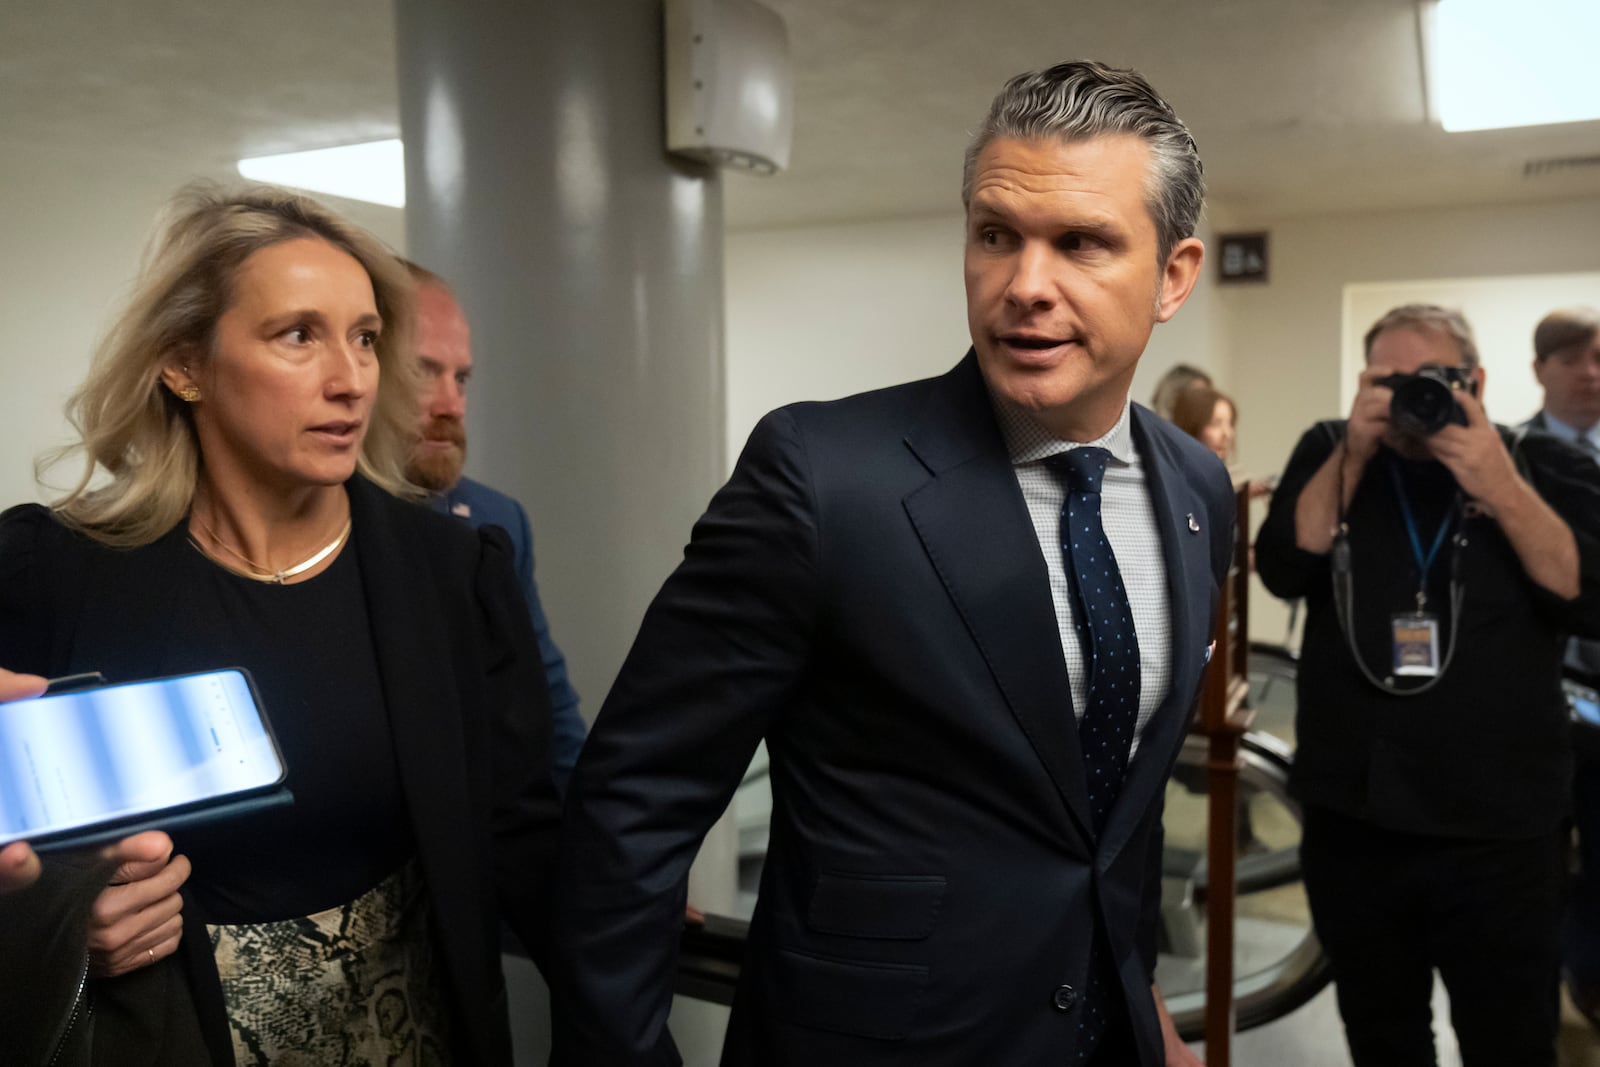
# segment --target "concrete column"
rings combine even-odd
[[[396,0],[397,60],[407,179],[406,233],[410,257],[451,280],[471,322],[476,369],[468,400],[469,473],[523,501],[534,525],[540,593],[589,719],[599,710],[651,597],[679,558],[690,528],[724,475],[724,418],[721,187],[715,171],[669,160],[663,149],[662,13],[654,0],[524,0],[515,4],[445,4],[427,0]],[[712,1062],[721,1034],[714,1012],[702,1038],[686,1032],[698,1007],[679,1002],[673,1027],[690,1062]],[[517,1019],[519,1059],[538,1063],[543,1020]]]

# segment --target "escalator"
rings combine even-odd
[[[1250,706],[1255,714],[1254,729],[1241,740],[1243,764],[1239,780],[1234,956],[1236,1029],[1242,1031],[1271,1022],[1297,1009],[1327,985],[1332,975],[1313,931],[1299,871],[1300,812],[1286,790],[1294,746],[1295,658],[1279,645],[1252,644],[1249,658]],[[1204,1029],[1206,866],[1206,741],[1195,735],[1187,741],[1167,794],[1162,905],[1162,951],[1156,977],[1182,1036],[1197,1041]]]
[[[1298,865],[1300,815],[1286,788],[1293,748],[1294,658],[1279,646],[1252,645],[1249,664],[1251,698],[1258,728],[1244,737],[1239,792],[1240,853],[1235,925],[1235,992],[1237,1027],[1242,1030],[1267,1023],[1298,1008],[1328,984],[1328,965],[1310,926]],[[1192,736],[1186,743],[1166,798],[1160,957],[1156,977],[1179,1031],[1188,1041],[1202,1035],[1204,1012],[1206,865],[1205,740]],[[682,943],[678,987],[681,994],[725,1004],[731,1002],[765,844],[770,800],[764,751],[759,755],[734,801],[740,846],[741,916],[708,916],[704,927],[687,927]]]

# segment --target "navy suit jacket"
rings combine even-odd
[[[1574,637],[1569,640],[1564,666],[1580,674],[1591,683],[1600,679],[1600,641]],[[1516,429],[1524,432],[1533,431],[1550,434],[1546,413],[1542,409],[1525,422]],[[1564,442],[1591,459],[1590,454],[1572,442]]]
[[[688,868],[701,837],[727,804],[759,740],[769,745],[773,802],[770,846],[722,1061],[734,1065],[1064,1063],[1072,1059],[1091,943],[1102,929],[1123,985],[1142,1064],[1162,1062],[1152,995],[1164,790],[1199,692],[1219,590],[1233,542],[1233,493],[1223,466],[1196,442],[1137,405],[1131,417],[1160,531],[1171,596],[1173,673],[1169,693],[1147,728],[1102,837],[1092,829],[1065,665],[1044,560],[973,354],[945,376],[830,403],[792,405],[759,423],[731,479],[696,526],[684,560],[656,598],[582,754],[566,803],[556,925],[561,981],[554,1062],[570,1064],[677,1064],[665,1031]]]

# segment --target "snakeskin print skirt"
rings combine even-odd
[[[355,901],[307,917],[271,923],[208,926],[221,979],[238,1067],[431,1067],[450,1064],[447,1004],[429,927],[425,887],[414,860]]]

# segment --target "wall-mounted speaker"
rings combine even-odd
[[[753,0],[664,0],[666,56],[666,145],[669,152],[714,165],[745,169],[758,174],[772,174],[788,166],[793,125],[793,89],[788,37],[782,17]]]

